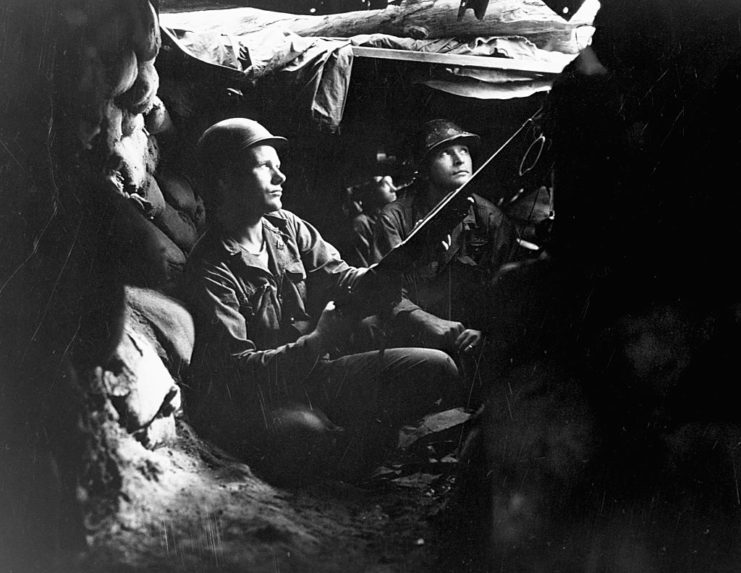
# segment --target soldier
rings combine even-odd
[[[350,188],[350,196],[348,200],[355,212],[351,216],[351,227],[349,244],[346,249],[348,262],[356,266],[367,267],[381,258],[374,251],[374,230],[380,209],[397,199],[397,189],[391,177],[378,175],[357,186]]]
[[[471,194],[469,209],[463,219],[451,232],[448,240],[442,245],[430,245],[404,277],[403,299],[394,310],[392,339],[445,350],[452,353],[470,353],[481,343],[483,330],[487,327],[487,284],[501,265],[509,261],[517,245],[515,227],[493,203],[476,194]],[[479,136],[464,130],[449,120],[435,119],[424,124],[417,138],[416,155],[418,178],[413,191],[385,207],[378,216],[375,235],[376,251],[382,256],[398,245],[411,233],[415,226],[442,198],[468,181],[473,174],[473,157],[480,144]]]

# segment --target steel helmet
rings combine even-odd
[[[473,153],[477,150],[480,144],[480,137],[476,134],[465,131],[453,122],[445,119],[434,119],[425,123],[420,130],[417,137],[415,148],[415,159],[418,166],[422,166],[427,160],[432,152],[445,145],[455,142],[465,143]]]
[[[269,145],[279,149],[286,146],[287,140],[283,137],[274,135],[258,122],[250,119],[238,117],[223,120],[206,129],[198,141],[197,146],[198,157],[203,167],[212,171],[218,169],[236,158],[239,153],[256,145]]]

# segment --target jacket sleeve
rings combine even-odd
[[[380,258],[397,246],[404,240],[403,231],[403,216],[400,210],[392,208],[383,208],[379,214],[374,231],[374,250]],[[403,283],[401,300],[396,304],[392,310],[392,316],[396,317],[402,314],[407,314],[415,310],[420,310],[420,307],[410,300],[408,294],[408,290]]]
[[[350,262],[357,261],[356,266],[363,267],[367,267],[378,261],[373,252],[373,224],[369,216],[365,214],[360,214],[353,219],[352,224],[352,241],[348,249],[349,253],[347,257]]]
[[[382,257],[401,243],[404,237],[402,236],[403,226],[402,214],[396,209],[384,208],[379,213],[374,231],[374,242],[376,249]]]
[[[301,259],[307,274],[307,287],[309,299],[310,314],[316,314],[321,311],[327,302],[345,294],[351,289],[356,289],[359,282],[368,269],[352,267],[343,260],[336,248],[322,238],[319,232],[309,223],[292,214],[287,214],[289,224],[298,247]]]

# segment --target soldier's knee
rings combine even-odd
[[[459,370],[453,359],[444,351],[433,349],[419,349],[425,354],[424,358],[427,366],[433,376],[450,379],[456,379],[459,375]]]

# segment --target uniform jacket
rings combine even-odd
[[[487,279],[511,258],[517,245],[515,227],[495,205],[481,196],[473,194],[473,202],[464,218],[451,232],[451,247],[446,252],[438,245],[429,245],[423,254],[404,277],[403,299],[394,310],[396,314],[407,312],[421,308],[442,318],[453,320],[466,320],[459,314],[467,312],[463,310],[456,311],[452,308],[468,302],[459,299],[467,296],[468,287]],[[374,233],[375,251],[382,256],[403,241],[411,232],[415,226],[434,206],[426,202],[425,194],[418,191],[405,194],[396,201],[385,206],[379,214]]]
[[[215,391],[237,401],[258,399],[276,398],[291,394],[312,371],[316,358],[299,337],[313,329],[314,323],[327,301],[354,284],[366,270],[351,267],[341,260],[338,251],[323,239],[315,228],[292,213],[282,210],[264,216],[262,221],[269,261],[266,269],[256,256],[248,253],[218,227],[211,229],[198,243],[189,259],[183,295],[194,315],[196,326],[196,340],[191,378],[201,399]]]

